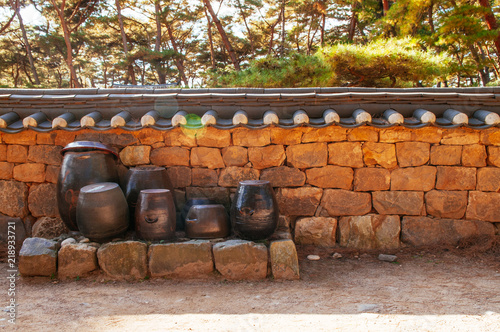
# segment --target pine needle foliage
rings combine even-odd
[[[446,79],[450,73],[449,66],[449,56],[445,54],[438,54],[422,50],[417,40],[408,38],[400,39],[379,39],[364,45],[338,44],[318,49],[317,53],[309,56],[295,53],[283,58],[267,57],[252,61],[247,68],[239,72],[234,71],[212,74],[208,85],[215,87],[302,87],[335,86],[392,87],[429,86]]]

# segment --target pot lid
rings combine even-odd
[[[67,145],[61,150],[61,154],[64,155],[64,153],[70,151],[74,151],[72,152],[78,151],[82,152],[87,151],[99,150],[111,153],[112,154],[116,157],[118,158],[119,157],[116,151],[107,145],[103,144],[103,143],[92,141],[74,141],[76,142],[72,142]]]

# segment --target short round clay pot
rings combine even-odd
[[[100,242],[104,242],[120,236],[125,233],[129,225],[129,215],[128,206],[124,195],[121,189],[117,183],[108,182],[86,185],[80,190],[76,210],[76,219],[78,227],[81,233],[92,241]]]
[[[230,227],[229,218],[223,205],[219,204],[209,204],[205,205],[195,205],[190,208],[186,218],[185,229],[187,238],[204,239],[220,238],[227,237],[230,233]]]
[[[164,167],[150,166],[140,166],[138,167],[130,168],[127,173],[126,178],[125,196],[129,205],[130,213],[131,217],[135,215],[135,211],[140,191],[146,189],[168,189],[173,193],[173,187],[166,170]],[[134,228],[134,220],[131,220],[131,228]],[[175,205],[175,198],[174,203]]]
[[[180,214],[180,218],[177,220],[177,224],[176,228],[178,232],[179,231],[185,230],[185,224],[187,215],[191,207],[196,205],[200,205],[215,204],[215,201],[212,200],[207,198],[201,197],[196,197],[187,200],[182,209]]]

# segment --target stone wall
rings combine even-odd
[[[44,133],[28,130],[15,134],[2,133],[0,137],[0,211],[3,223],[11,217],[23,220],[28,236],[40,217],[57,217],[56,184],[61,161],[60,150],[74,140],[100,141],[118,149],[122,164],[120,170],[123,175],[128,167],[152,164],[166,167],[176,190],[177,200],[181,203],[191,197],[207,196],[229,207],[238,182],[247,179],[269,180],[275,188],[281,215],[281,227],[290,228],[297,244],[311,244],[321,246],[343,246],[363,249],[396,248],[403,245],[420,246],[444,244],[453,246],[471,244],[491,245],[500,224],[500,129],[473,130],[466,128],[444,129],[431,126],[412,130],[401,126],[386,129],[364,126],[351,129],[333,125],[323,128],[299,127],[288,129],[273,127],[258,129],[239,128],[224,130],[208,127],[198,130],[179,128],[163,131],[146,128],[138,131],[112,130],[100,132],[88,129],[74,132],[59,130]]]

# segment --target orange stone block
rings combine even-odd
[[[445,130],[444,129],[442,138],[440,143],[446,145],[462,145],[475,144],[479,143],[480,133],[478,130],[476,130],[465,128],[458,128]]]
[[[360,168],[364,166],[363,161],[363,154],[360,142],[341,142],[337,143],[332,143],[328,145],[328,163],[334,165],[351,167],[356,168]]]
[[[190,152],[188,149],[179,147],[164,147],[152,150],[150,157],[151,163],[155,165],[162,166],[189,166],[190,164],[189,158]]]
[[[326,166],[327,164],[327,160],[328,152],[326,143],[310,143],[306,144],[293,145],[288,146],[286,150],[287,160],[287,165],[297,168],[306,168]]]
[[[161,131],[151,128],[144,128],[140,130],[132,133],[135,137],[137,137],[142,145],[152,145],[159,142],[163,142],[164,140],[165,132]]]
[[[281,145],[271,145],[264,147],[250,147],[248,150],[248,156],[249,160],[252,164],[253,168],[258,169],[262,169],[281,166],[285,160],[286,156],[284,147]]]
[[[458,167],[438,166],[437,170],[436,189],[445,190],[475,190],[476,186],[476,168],[462,167]]]
[[[55,136],[56,138],[57,134],[56,132],[51,132],[49,133],[38,133],[37,136],[37,144],[40,145],[53,145],[55,141]]]
[[[183,130],[183,128],[175,128],[165,132],[164,139],[166,146],[177,146],[192,147],[196,146],[196,137],[195,135],[199,133],[197,132],[187,130]]]
[[[500,168],[492,167],[485,167],[477,169],[477,191],[483,191],[500,192]]]
[[[304,132],[307,128],[301,127],[288,129],[277,127],[271,127],[270,131],[271,133],[271,143],[279,145],[289,145],[300,144],[302,141],[302,137]]]
[[[394,143],[398,142],[411,141],[412,139],[412,131],[404,127],[392,127],[394,128],[382,129],[380,130],[379,135],[379,142],[386,143]]]
[[[222,168],[225,166],[222,158],[220,150],[217,148],[200,147],[196,147],[191,149],[191,165],[197,167],[206,167],[211,169]]]
[[[0,161],[6,161],[7,159],[7,145],[1,144],[0,145]]]
[[[7,144],[32,145],[36,145],[36,138],[37,134],[35,131],[31,130],[25,130],[18,133],[10,134],[4,134],[3,137],[3,142]]]
[[[46,166],[44,164],[30,163],[27,164],[21,164],[14,167],[13,172],[13,177],[17,180],[23,182],[45,182],[45,170]]]
[[[435,185],[436,179],[436,168],[431,166],[421,166],[419,167],[415,167],[401,168],[393,170],[391,174],[391,190],[396,191],[400,190],[403,191],[429,191],[433,189]]]
[[[150,146],[127,146],[121,151],[119,155],[121,160],[123,164],[127,166],[131,166],[144,165],[149,164],[150,160],[150,156],[151,148]]]
[[[62,130],[57,130],[55,139],[54,144],[59,146],[63,146],[63,147],[72,142],[75,140],[76,134],[75,132],[66,131]]]
[[[7,148],[7,160],[8,162],[17,163],[23,163],[27,161],[28,157],[28,148],[27,146],[19,145],[9,145]]]
[[[200,133],[196,135],[196,141],[199,146],[212,147],[216,147],[221,148],[228,147],[231,143],[231,132],[228,130],[224,130],[211,127],[207,127],[206,130],[200,131]]]
[[[6,162],[0,162],[0,180],[7,180],[12,178],[13,176],[13,170],[14,164]]]
[[[367,191],[390,190],[390,182],[391,178],[390,171],[384,168],[360,168],[355,170],[354,177],[354,191]]]
[[[270,128],[258,129],[235,128],[232,133],[233,144],[237,146],[244,146],[248,147],[255,146],[265,146],[270,144],[271,140],[271,132]]]
[[[347,129],[337,126],[332,125],[327,127],[321,128],[310,128],[310,130],[305,132],[302,137],[302,143],[321,142],[328,142],[345,141],[347,138]]]
[[[430,153],[430,144],[423,142],[401,142],[396,144],[397,159],[400,167],[404,167],[419,166],[424,165],[429,161]]]
[[[226,166],[245,166],[248,162],[248,152],[247,148],[238,146],[230,146],[222,149],[222,155],[224,162]]]
[[[349,141],[359,141],[374,142],[378,142],[379,138],[379,130],[373,127],[365,126],[361,126],[350,130],[347,137]]]
[[[431,126],[426,127],[412,130],[412,139],[413,141],[424,142],[433,144],[437,144],[441,142],[443,130],[441,128],[432,126]]]
[[[430,164],[435,165],[445,165],[447,166],[460,165],[461,161],[462,151],[462,146],[457,146],[435,145],[431,146],[430,159]]]
[[[480,131],[480,141],[482,144],[500,146],[500,132],[499,128],[494,127],[496,128],[491,128],[483,130]]]
[[[397,162],[395,144],[366,142],[363,146],[364,163],[367,165],[379,165],[385,168],[391,169],[397,167]]]
[[[353,172],[352,168],[347,167],[333,166],[329,165],[324,167],[307,169],[306,171],[307,183],[317,187],[324,188],[351,189],[352,184],[353,180]]]
[[[482,167],[486,166],[486,157],[487,159],[486,146],[478,144],[468,145],[463,146],[462,155],[462,166],[478,167]]]

